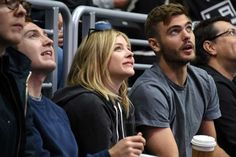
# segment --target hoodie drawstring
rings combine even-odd
[[[115,104],[114,106],[116,113],[116,128],[117,140],[118,143],[119,139],[119,119],[120,121],[121,126],[122,138],[122,139],[125,138],[124,131],[123,116],[122,110],[119,102],[118,101],[117,106]],[[119,113],[120,115],[120,119],[119,118]],[[118,105],[118,109],[117,107]]]

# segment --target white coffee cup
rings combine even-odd
[[[191,142],[192,144],[193,149],[201,151],[213,151],[216,145],[216,143],[215,138],[211,137],[212,136],[202,135],[197,135],[195,136],[194,136]]]
[[[140,156],[138,157],[159,157],[157,156],[147,154],[140,154]]]
[[[210,157],[213,152],[215,148],[216,144],[215,138],[211,137],[212,136],[202,135],[195,135],[192,140],[191,142],[192,146],[193,154],[192,152],[193,156],[192,154],[193,157],[204,156],[208,156]]]

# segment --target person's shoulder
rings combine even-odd
[[[150,69],[146,69],[142,75],[136,80],[131,89],[130,93],[138,89],[141,89],[143,91],[148,90],[148,87],[153,88],[151,87],[160,88],[167,88],[168,86],[168,81],[164,74],[163,73],[160,69],[158,65],[154,64]]]
[[[101,100],[105,100],[104,95],[103,97],[100,93],[96,92],[98,91],[90,90],[79,85],[80,86],[71,87],[71,89],[69,89],[71,92],[71,96],[75,98],[75,100],[78,99],[88,101]]]
[[[208,65],[203,65],[205,66],[201,66],[199,67],[203,69],[211,76],[212,76],[216,84],[218,83],[222,84],[221,83],[225,84],[227,81],[229,83],[225,77],[223,76],[221,72],[223,71],[218,71],[212,67]]]
[[[47,107],[52,109],[58,112],[63,112],[64,114],[64,112],[63,108],[59,106],[50,99],[48,97],[44,96],[42,96],[42,100],[45,104],[46,106],[47,104]]]
[[[188,73],[191,78],[196,82],[199,82],[201,85],[206,87],[207,88],[211,88],[213,84],[215,84],[213,77],[209,74],[208,73],[208,72],[201,68],[191,65],[189,65],[188,68]]]
[[[206,77],[207,73],[205,70],[199,67],[192,65],[188,65],[188,72],[191,71],[196,74],[200,75],[204,77]]]
[[[64,99],[68,98],[68,99],[75,96],[85,92],[89,92],[88,90],[79,85],[75,85],[73,86],[67,86],[63,88],[58,89],[55,93],[53,99],[53,100],[57,99],[56,100]]]
[[[95,98],[96,100],[100,98],[101,100],[101,96],[95,92],[89,90],[79,85],[75,86],[69,86],[59,90],[55,93],[53,98],[52,100],[57,104],[63,107],[70,102],[78,102],[76,103],[83,101],[93,101]]]
[[[64,102],[63,108],[67,110],[86,110],[100,108],[106,106],[106,105],[109,101],[103,96],[97,92],[96,91],[92,91],[84,88],[80,86],[78,86],[79,89],[75,89],[74,93],[73,91],[71,91],[71,95],[64,99],[67,99],[66,102]]]
[[[89,104],[94,104],[98,103],[103,104],[107,102],[106,98],[100,94],[96,92],[91,91],[87,91],[87,92],[82,93],[79,95],[78,96],[76,99],[79,100],[84,103]]]
[[[188,73],[190,76],[194,76],[200,79],[207,80],[212,79],[212,78],[208,73],[207,71],[203,69],[192,65],[188,65]]]
[[[24,74],[28,75],[29,69],[30,71],[31,60],[25,55],[14,48],[12,47],[7,47],[5,53],[5,58],[6,56],[9,60],[9,66],[15,70],[13,71],[18,71],[21,73],[19,74]]]

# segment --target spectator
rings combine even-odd
[[[217,135],[217,140],[220,146],[232,157],[236,157],[236,119],[236,84],[232,81],[236,75],[236,51],[235,47],[236,39],[236,31],[235,27],[228,18],[224,17],[217,17],[206,20],[200,22],[197,26],[194,31],[196,38],[196,53],[197,57],[195,65],[197,64],[211,75],[215,81],[219,97],[220,107],[222,115],[220,118],[215,120],[215,124]]]
[[[33,135],[27,137],[25,156],[42,157],[64,156],[68,156],[73,157],[78,156],[77,151],[78,151],[76,142],[72,133],[66,113],[59,107],[50,100],[42,95],[41,90],[42,84],[48,73],[55,69],[56,64],[54,57],[54,52],[52,48],[52,42],[46,35],[41,28],[30,22],[28,22],[25,26],[23,30],[23,37],[21,41],[17,46],[17,48],[32,60],[32,73],[29,80],[29,93],[30,97],[29,100],[30,106],[33,112],[34,126],[35,126]],[[122,147],[129,146],[129,144],[124,140],[118,144],[114,147],[109,150],[111,153],[111,157],[118,155],[120,155],[121,150],[126,149]],[[105,151],[92,155],[88,155],[88,157],[108,157]]]
[[[142,132],[147,141],[146,148],[147,152],[162,157],[191,157],[191,139],[196,134],[204,134],[216,137],[213,120],[219,118],[221,115],[219,108],[217,93],[214,81],[205,71],[188,64],[195,58],[195,39],[192,30],[192,23],[183,5],[170,3],[169,5],[162,5],[153,9],[148,15],[145,25],[145,29],[149,44],[157,56],[157,60],[151,68],[146,70],[136,81],[130,92],[130,98],[135,107],[136,124],[137,130]],[[228,156],[222,149],[217,146],[215,153],[218,156]]]
[[[87,6],[91,6],[108,9],[118,9],[125,10],[128,5],[130,2],[130,0],[82,0],[78,1],[64,0],[58,0],[66,4],[71,11],[72,13],[73,11],[76,7],[77,7],[81,5]]]
[[[178,2],[185,5],[188,9],[190,16],[194,21],[198,21],[206,19],[210,19],[210,18],[218,16],[222,16],[230,18],[232,23],[235,24],[236,24],[236,9],[235,11],[236,5],[235,0],[200,0],[202,1],[196,0],[171,0],[177,2]]]
[[[47,76],[47,74],[53,71],[56,67],[52,40],[48,38],[45,32],[40,28],[31,22],[27,22],[22,32],[23,36],[19,44],[17,44],[17,49],[31,59],[32,62],[31,67],[32,73],[29,79],[28,85],[29,89],[29,104],[32,110],[32,115],[34,124],[36,131],[35,138],[28,137],[26,143],[26,152],[25,156],[39,157],[54,156],[66,157],[68,156],[73,157],[77,157],[78,155],[77,145],[69,124],[69,121],[66,114],[63,109],[41,94],[42,85]],[[34,147],[34,150],[29,149]]]
[[[126,10],[126,7],[127,9],[129,2],[130,4],[130,0],[91,0],[93,1],[93,5],[94,5],[100,8],[113,9],[117,9]]]
[[[121,150],[119,156],[134,156],[138,157],[142,152],[145,142],[144,138],[139,134],[135,136],[125,137],[133,133],[133,108],[130,104],[127,94],[127,78],[134,74],[133,64],[134,64],[133,54],[130,50],[130,44],[126,35],[118,31],[110,29],[108,30],[95,30],[86,37],[83,40],[74,58],[68,78],[68,85],[70,86],[55,93],[54,101],[65,109],[71,122],[71,126],[76,138],[80,151],[79,156],[84,156],[88,153],[93,153],[110,148],[122,139],[130,144],[130,145]]]
[[[137,13],[148,14],[151,10],[157,6],[159,6],[166,3],[167,0],[147,0],[149,1],[143,0],[132,0],[132,1],[129,6],[128,11],[134,12]]]
[[[29,73],[30,64],[30,60],[28,58],[12,48],[6,48],[9,46],[13,46],[20,42],[22,36],[21,34],[23,27],[25,23],[25,17],[29,8],[28,3],[24,1],[14,0],[1,0],[0,3],[0,70],[0,123],[1,121],[0,130],[0,151],[1,156],[10,157],[19,156],[23,156],[24,145],[25,137],[25,118],[27,110],[26,91],[26,83],[27,77]]]
[[[77,7],[81,5],[90,6],[94,6],[93,3],[93,1],[91,0],[73,0],[75,1],[67,0],[57,0],[61,2],[62,2],[67,5],[71,12],[73,12],[73,10]]]

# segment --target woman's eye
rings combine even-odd
[[[39,36],[37,33],[31,33],[30,35],[29,33],[29,38],[35,38]]]
[[[119,46],[117,46],[117,48],[116,46],[114,50],[117,51],[122,51],[123,49],[123,47]]]

